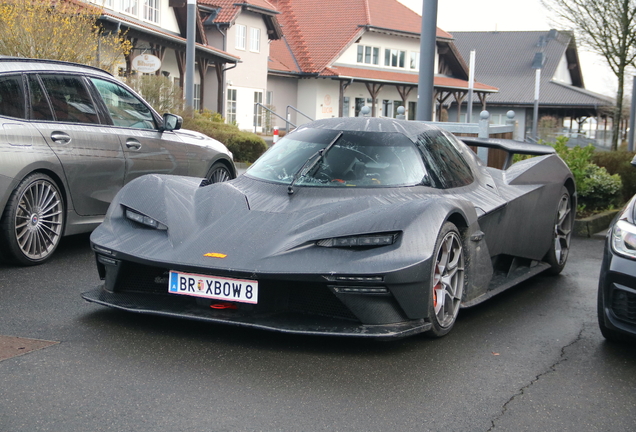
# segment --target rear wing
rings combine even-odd
[[[469,146],[501,150],[507,153],[502,169],[506,169],[512,165],[513,158],[515,154],[530,155],[538,156],[539,155],[557,154],[554,148],[548,145],[532,144],[514,140],[507,139],[489,138],[467,137],[456,137]]]

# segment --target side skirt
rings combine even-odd
[[[466,308],[474,306],[481,303],[498,294],[546,270],[550,267],[547,263],[526,259],[514,258],[506,272],[496,271],[490,283],[487,291],[478,297],[462,303],[461,307]]]

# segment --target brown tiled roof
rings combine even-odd
[[[320,73],[332,62],[369,27],[386,29],[401,33],[408,33],[419,36],[421,29],[421,17],[410,9],[395,0],[334,0],[327,2],[312,0],[270,0],[281,14],[278,18],[290,46],[303,72],[310,73]],[[437,38],[452,39],[451,34],[438,29]]]
[[[332,76],[379,82],[385,81],[389,83],[418,84],[419,74],[389,71],[338,66],[325,69],[321,76]],[[468,89],[468,81],[454,78],[439,76],[434,76],[434,86],[439,88],[460,89]],[[475,82],[473,89],[488,92],[497,92],[498,88],[481,83]]]
[[[214,20],[215,23],[233,23],[237,15],[241,12],[243,5],[247,5],[252,6],[276,13],[276,8],[271,3],[266,0],[198,0],[198,4],[219,8],[220,12]]]
[[[285,37],[278,40],[271,41],[270,46],[270,52],[268,68],[271,72],[298,73],[302,72],[299,68],[293,55],[289,48]]]

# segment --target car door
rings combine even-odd
[[[150,173],[188,175],[188,157],[187,147],[181,140],[178,135],[171,131],[160,131],[152,111],[144,102],[125,87],[112,81],[93,77],[90,80],[99,94],[111,118],[113,132],[117,134],[122,144],[126,159],[126,170],[125,179],[126,183],[137,177]]]
[[[33,124],[40,132],[61,163],[71,195],[72,207],[80,215],[104,215],[110,203],[123,184],[125,171],[125,157],[118,137],[101,124],[100,116],[83,77],[79,75],[56,73],[28,74],[30,101],[30,118]]]

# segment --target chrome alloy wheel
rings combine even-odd
[[[572,229],[572,213],[570,195],[566,193],[562,195],[562,197],[558,205],[557,216],[554,231],[554,247],[555,257],[558,265],[563,265],[567,259],[569,251],[570,241]]]
[[[458,234],[454,231],[450,231],[444,237],[440,244],[436,254],[436,259],[433,278],[433,302],[435,319],[441,328],[446,328],[452,326],[458,314],[463,293],[464,281],[464,260],[462,244]]]
[[[63,213],[63,203],[58,189],[50,181],[39,179],[27,186],[19,197],[17,210],[15,214],[15,239],[22,253],[30,260],[42,260],[52,253],[59,242],[62,233]]]

